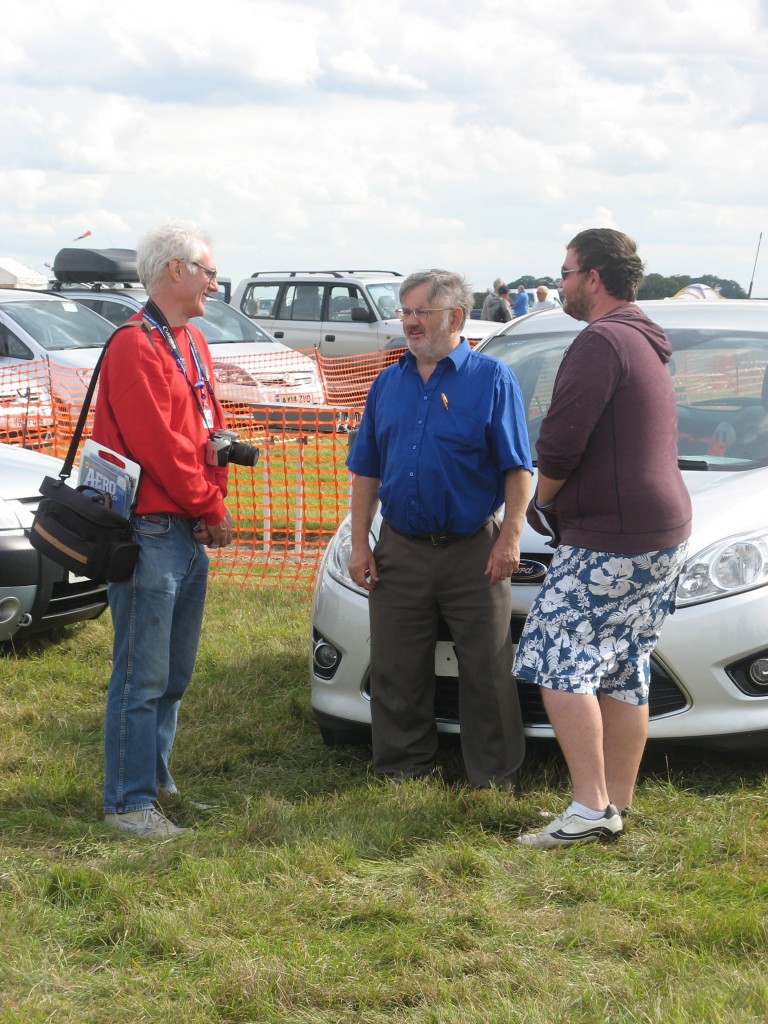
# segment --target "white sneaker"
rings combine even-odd
[[[123,813],[109,813],[104,815],[104,821],[111,826],[140,837],[168,837],[177,835],[187,831],[188,829],[177,826],[168,819],[154,807]]]
[[[546,849],[570,845],[577,842],[599,841],[604,842],[618,838],[623,829],[622,817],[614,805],[608,804],[603,815],[597,819],[589,819],[566,810],[556,817],[539,831],[520,835],[516,840],[517,844],[538,849]]]

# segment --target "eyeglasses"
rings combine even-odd
[[[585,273],[589,272],[590,267],[586,269],[574,268],[567,269],[561,266],[561,276],[563,278],[569,274],[576,273]]]
[[[443,312],[452,310],[458,307],[445,307],[423,308],[412,309],[403,307],[396,310],[398,316],[402,321],[412,316],[419,321],[425,320],[428,316],[434,312]]]
[[[187,261],[188,265],[196,267],[203,271],[207,275],[209,284],[212,284],[217,278],[217,268],[209,268],[196,261]]]

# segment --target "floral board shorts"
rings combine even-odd
[[[687,554],[687,543],[662,550],[632,555],[602,552],[562,545],[556,550],[542,587],[528,615],[514,660],[513,675],[554,690],[594,695],[601,692],[637,706],[648,703],[650,679],[650,657],[667,614],[674,609],[676,584]]]

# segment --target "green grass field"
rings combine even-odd
[[[101,723],[110,656],[111,626],[108,618],[64,632],[56,644],[39,642],[3,652],[0,713],[0,1023],[71,1024],[310,1022],[317,1024],[564,1022],[762,1022],[768,1020],[768,771],[760,760],[698,752],[651,752],[645,759],[631,828],[617,844],[543,852],[516,848],[512,838],[568,799],[567,778],[555,749],[531,749],[514,795],[467,789],[455,745],[441,750],[441,778],[394,787],[372,777],[366,748],[324,748],[311,719],[307,678],[310,605],[305,594],[277,588],[238,588],[213,584],[195,680],[183,705],[174,766],[177,781],[189,798],[217,800],[215,810],[199,813],[183,797],[164,809],[193,832],[154,844],[111,832],[101,822]]]

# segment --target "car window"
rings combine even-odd
[[[78,297],[78,301],[110,321],[114,326],[121,326],[137,312],[136,307],[125,303],[118,299],[82,297]]]
[[[52,300],[29,300],[9,302],[4,306],[4,313],[48,351],[77,348],[102,347],[112,332],[112,325],[84,306],[70,299]]]
[[[352,310],[356,308],[368,310],[369,306],[360,289],[352,285],[331,285],[329,295],[327,319],[333,322],[352,322]]]
[[[713,329],[675,328],[666,331],[673,347],[673,356],[669,366],[674,382],[678,415],[678,453],[686,468],[741,470],[768,463],[768,333]],[[541,422],[549,407],[556,373],[565,351],[577,332],[578,327],[572,332],[528,334],[522,330],[492,338],[482,351],[507,363],[517,375],[525,403],[531,447],[535,446]]]
[[[274,283],[262,283],[256,282],[248,285],[241,301],[241,310],[246,316],[274,319],[275,315],[278,293],[281,285]]]
[[[252,342],[277,344],[279,343],[256,323],[239,313],[229,305],[218,299],[211,298],[206,301],[205,314],[202,318],[194,318],[194,322],[200,329],[209,345],[213,345],[236,342]]]
[[[378,307],[380,314],[384,319],[395,319],[397,316],[397,310],[400,306],[399,291],[400,281],[390,283],[372,284],[368,285],[368,291],[371,297]]]
[[[277,319],[286,320],[319,321],[321,317],[323,290],[323,285],[304,283],[290,284],[285,289],[277,314]]]
[[[671,329],[666,331],[675,351],[670,365],[677,397],[679,454],[683,457],[703,458],[706,463],[731,468],[750,468],[751,464],[768,461],[768,333],[725,330],[689,330]]]
[[[17,359],[33,359],[34,355],[28,347],[4,324],[0,323],[0,357],[5,357]]]

